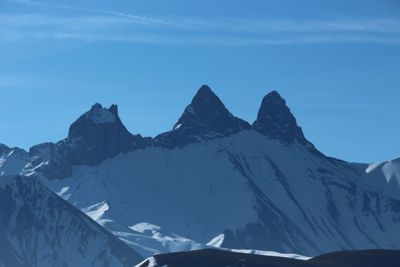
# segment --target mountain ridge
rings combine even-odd
[[[59,197],[44,186],[33,177],[7,176],[0,179],[0,257],[0,263],[8,267],[19,267],[28,266],[32,267],[59,266],[93,266],[128,267],[140,260],[141,256],[125,244],[73,206]]]
[[[228,136],[244,130],[253,129],[272,138],[277,139],[286,144],[296,141],[305,146],[318,155],[326,157],[323,153],[316,149],[304,136],[293,115],[287,106],[285,101],[275,90],[264,97],[259,109],[257,117],[253,124],[234,116],[225,106],[218,96],[214,93],[208,85],[202,85],[171,130],[152,137],[143,137],[139,134],[133,134],[129,132],[119,117],[117,104],[113,104],[108,108],[103,107],[100,103],[95,103],[88,111],[84,113],[70,125],[67,137],[55,143],[49,142],[38,144],[29,148],[26,159],[31,168],[24,173],[28,173],[33,169],[37,172],[42,172],[46,175],[61,179],[72,174],[72,165],[86,165],[93,166],[103,161],[114,157],[120,153],[125,153],[154,146],[159,147],[164,147],[168,149],[180,148],[191,144]],[[274,113],[273,116],[269,116],[269,112],[274,109],[274,101],[278,100],[278,106],[281,114]],[[278,125],[285,124],[286,120],[293,125],[288,128],[279,129]],[[0,153],[7,148],[6,144],[1,146]],[[283,130],[287,136],[279,135]],[[20,150],[23,154],[25,150],[18,148],[12,148]],[[46,164],[42,164],[44,159],[48,160]],[[265,128],[270,126],[275,128]]]
[[[152,137],[144,137],[140,134],[131,134],[121,120],[118,113],[118,105],[113,104],[108,108],[103,107],[100,103],[93,104],[91,108],[80,116],[70,125],[67,137],[55,143],[49,142],[34,145],[28,149],[30,159],[38,157],[39,151],[47,150],[47,154],[56,154],[62,158],[56,165],[59,170],[54,176],[67,177],[71,172],[70,165],[95,165],[120,153],[124,153],[153,146],[162,147],[172,149],[217,138],[225,137],[243,130],[253,129],[271,138],[276,139],[287,145],[296,141],[318,155],[330,159],[339,161],[343,160],[328,156],[320,151],[305,137],[301,127],[297,123],[296,119],[279,93],[274,90],[264,96],[261,103],[254,122],[250,123],[233,115],[208,85],[202,85],[197,91],[192,100],[170,131],[163,132]],[[202,107],[201,113],[208,114],[199,119],[193,117],[194,107]],[[11,149],[0,143],[0,156],[5,148]],[[89,149],[99,147],[106,150],[85,151]],[[214,105],[206,106],[211,103],[203,104],[210,99]],[[26,151],[14,146],[14,150]],[[87,146],[77,150],[76,147]],[[229,121],[224,123],[224,119]],[[209,111],[210,108],[216,109]]]
[[[18,173],[37,176],[43,184],[87,214],[94,220],[145,256],[158,253],[217,246],[229,248],[267,250],[311,256],[340,249],[396,248],[400,246],[393,233],[400,233],[396,221],[400,220],[400,189],[394,187],[388,178],[397,173],[397,164],[378,165],[374,168],[367,164],[355,164],[328,157],[320,152],[307,140],[285,101],[276,91],[264,96],[256,121],[252,125],[232,115],[219,98],[208,87],[202,86],[171,131],[152,138],[130,134],[119,119],[117,106],[113,105],[108,109],[96,104],[73,123],[71,135],[57,143],[46,143],[32,147],[28,154],[24,154],[23,167]],[[4,152],[0,157],[0,173],[17,161]],[[125,146],[127,140],[137,141]],[[91,158],[91,152],[101,156]]]

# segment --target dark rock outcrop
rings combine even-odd
[[[195,143],[205,141],[217,137],[224,137],[238,132],[244,129],[249,129],[252,127],[245,121],[232,115],[222,102],[207,85],[203,85],[198,91],[177,122],[174,126],[172,131],[158,135],[155,139],[155,145],[162,146],[170,148],[181,147],[191,143]]]
[[[302,144],[306,144],[308,142],[305,138],[302,129],[298,126],[295,118],[286,104],[285,100],[280,96],[278,92],[272,91],[263,98],[261,106],[258,112],[257,118],[253,125],[253,129],[273,139],[277,139],[286,144],[293,143],[295,140]]]
[[[118,115],[118,107],[114,105],[107,109],[97,103],[87,112],[81,116],[70,126],[67,138],[57,144],[58,148],[63,150],[67,161],[71,164],[76,165],[86,164],[84,165],[95,165],[108,158],[112,158],[118,154],[134,150],[145,147],[149,142],[149,138],[144,138],[140,135],[132,135],[126,128],[121,121]]]

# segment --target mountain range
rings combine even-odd
[[[4,259],[28,265],[26,259],[31,258],[38,262],[51,262],[50,257],[57,263],[48,266],[74,266],[68,260],[75,257],[82,243],[91,244],[82,254],[90,265],[99,254],[104,255],[102,266],[125,266],[133,260],[159,253],[182,251],[204,248],[221,248],[269,254],[265,251],[313,256],[338,250],[381,249],[400,249],[400,239],[400,159],[377,163],[352,163],[327,156],[320,151],[307,139],[283,98],[275,90],[263,98],[256,120],[251,124],[234,116],[208,86],[204,85],[198,91],[170,131],[151,137],[131,134],[120,120],[116,104],[106,108],[97,103],[70,125],[68,136],[59,142],[38,144],[27,150],[0,145],[0,198],[7,198],[11,194],[13,200],[0,201],[1,211],[6,210],[1,216],[2,236],[6,241],[4,251],[14,251],[14,257]],[[43,223],[29,225],[15,236],[18,220],[14,219],[22,210]],[[61,220],[73,229],[64,228],[55,234],[50,234],[60,222],[52,215],[61,207],[67,218]],[[67,257],[62,257],[59,251],[50,249],[55,242],[69,253]],[[21,187],[27,187],[36,204],[29,204]],[[26,242],[41,241],[40,247],[26,249]],[[77,233],[72,244],[67,242],[65,236],[72,232]],[[79,223],[70,225],[71,218]]]

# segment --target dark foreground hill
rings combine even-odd
[[[139,264],[135,267],[155,267],[159,266],[172,267],[259,267],[378,267],[382,266],[389,267],[396,267],[400,266],[400,251],[390,250],[374,250],[352,251],[336,252],[319,256],[306,261],[294,259],[232,252],[212,249],[211,249],[155,255]]]

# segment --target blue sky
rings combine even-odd
[[[324,153],[350,161],[369,162],[400,157],[400,104],[400,3],[396,0],[357,0],[339,1],[317,0],[250,0],[236,1],[214,0],[78,1],[0,0],[0,142],[12,146],[28,147],[41,142],[59,140],[66,136],[69,125],[96,101],[108,106],[115,102],[119,105],[121,118],[131,132],[151,136],[170,129],[201,84],[209,84],[233,114],[251,122],[255,119],[262,97],[272,90],[278,90],[286,100],[308,138]]]

